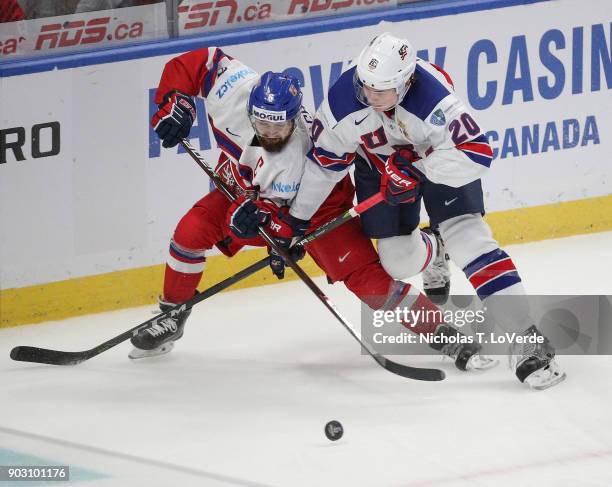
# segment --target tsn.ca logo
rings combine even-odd
[[[87,21],[81,20],[67,21],[62,24],[59,23],[47,24],[42,25],[36,41],[35,50],[50,49],[69,47],[99,43],[105,41],[109,41],[131,39],[137,38],[142,36],[144,29],[144,24],[141,22],[135,22],[130,25],[126,23],[120,23],[113,28],[110,28],[110,17],[101,17]]]

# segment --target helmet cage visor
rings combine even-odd
[[[252,126],[257,136],[267,139],[283,139],[289,137],[292,133],[295,126],[295,119],[276,121],[272,121],[260,118],[254,115],[250,115],[249,117]]]
[[[385,86],[381,87],[375,86],[378,84],[365,82],[360,77],[357,69],[356,68],[353,77],[353,83],[356,97],[362,105],[373,107],[371,108],[389,110],[393,108],[402,101],[410,86],[412,81],[412,77],[405,82],[402,81],[399,85],[392,87]],[[392,90],[396,96],[393,101],[387,106],[380,105],[372,101],[373,96],[369,99],[366,94],[366,90],[372,93],[383,93]]]

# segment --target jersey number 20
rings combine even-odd
[[[450,122],[448,129],[452,134],[452,140],[455,145],[459,145],[468,140],[468,135],[472,137],[480,132],[480,128],[473,118],[467,113],[463,113],[459,118]],[[465,129],[465,132],[461,129]]]

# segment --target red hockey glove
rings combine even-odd
[[[162,141],[163,147],[168,148],[176,146],[182,139],[188,136],[193,123],[196,117],[196,107],[193,101],[189,96],[177,91],[171,91],[165,95],[161,104],[158,105],[159,109],[154,115],[151,121],[151,125]]]
[[[414,202],[419,192],[419,184],[422,177],[421,173],[412,166],[412,163],[419,159],[417,155],[411,150],[405,149],[400,149],[390,156],[385,165],[384,172],[381,177],[381,186],[380,190],[386,202],[393,206],[404,203],[410,203]]]

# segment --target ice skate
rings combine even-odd
[[[462,333],[458,330],[448,325],[439,325],[436,330],[435,335],[435,342],[430,344],[431,348],[439,351],[454,360],[455,365],[458,369],[463,371],[476,370],[485,370],[497,366],[500,361],[480,354],[481,345],[477,343],[469,341],[470,337]]]
[[[174,348],[174,342],[182,337],[185,323],[191,312],[191,309],[184,309],[175,311],[166,317],[156,321],[152,324],[139,330],[137,334],[131,338],[131,342],[134,347],[128,356],[132,359],[137,359],[158,356],[168,353]],[[168,311],[176,305],[159,299],[159,307],[162,313]]]
[[[553,386],[565,380],[566,374],[560,368],[554,359],[555,355],[555,351],[551,344],[534,325],[533,325],[524,332],[523,336],[535,339],[526,343],[516,343],[511,346],[509,359],[510,361],[510,367],[514,370],[517,377],[521,382],[526,383],[532,388],[538,390],[543,390]],[[540,343],[534,341],[539,338],[544,340]]]
[[[449,257],[446,252],[442,239],[437,231],[434,231],[431,227],[427,227],[422,230],[437,241],[437,252],[435,258],[426,269],[422,272],[423,285],[424,291],[431,301],[437,305],[444,305],[448,299],[450,288],[450,272],[448,264]]]

